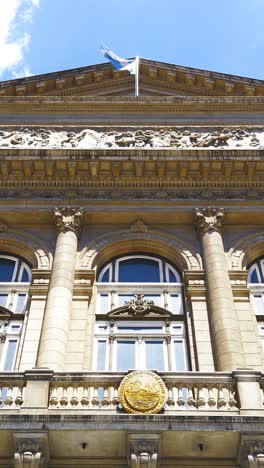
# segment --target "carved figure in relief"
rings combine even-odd
[[[47,148],[78,148],[82,149],[97,148],[178,148],[220,148],[224,147],[235,148],[264,148],[264,128],[241,128],[237,127],[225,128],[185,128],[181,127],[152,129],[154,128],[140,128],[132,127],[128,129],[119,129],[108,131],[104,129],[92,128],[77,130],[75,128],[71,131],[52,129],[26,128],[22,128],[15,130],[0,130],[0,147]]]

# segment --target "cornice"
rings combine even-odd
[[[181,89],[185,94],[216,95],[246,95],[251,96],[264,94],[264,81],[210,71],[159,62],[147,59],[140,59],[140,67],[139,78],[141,87],[145,85],[150,87],[150,91],[158,93],[169,92],[173,94]],[[134,82],[133,78],[127,72],[115,70],[110,63],[102,64],[57,72],[8,81],[0,83],[0,95],[18,96],[29,95],[66,95],[79,94],[85,92],[92,93],[96,95],[114,91],[118,93],[123,93],[128,85],[132,89]]]
[[[244,97],[240,96],[232,97],[221,96],[193,97],[188,96],[150,97],[90,97],[78,96],[70,97],[46,96],[30,96],[26,97],[0,97],[0,113],[34,113],[38,114],[45,113],[105,113],[109,114],[122,113],[130,114],[137,113],[178,114],[182,112],[192,113],[203,112],[259,112],[264,113],[264,97],[260,96],[258,97],[254,96]]]

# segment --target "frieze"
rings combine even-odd
[[[87,149],[100,148],[104,149],[111,148],[141,148],[145,149],[156,148],[174,148],[178,149],[191,148],[201,148],[260,149],[264,148],[264,127],[250,128],[247,127],[209,128],[174,127],[170,128],[165,127],[157,129],[132,127],[126,130],[114,129],[110,131],[101,129],[88,128],[80,130],[71,129],[65,130],[60,130],[44,128],[24,128],[0,131],[0,148],[68,148]]]

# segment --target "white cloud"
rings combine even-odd
[[[39,6],[39,0],[0,0],[0,77],[4,74],[2,73],[9,71],[14,76],[21,75],[21,71],[29,71],[27,64],[24,61],[24,55],[30,43],[31,37],[26,30],[26,24],[32,21],[34,9]]]

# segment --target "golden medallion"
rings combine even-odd
[[[164,383],[158,375],[151,371],[133,371],[126,376],[122,381],[119,388],[119,397],[122,405],[126,412],[131,413],[158,414],[162,408],[166,399],[166,388]]]

